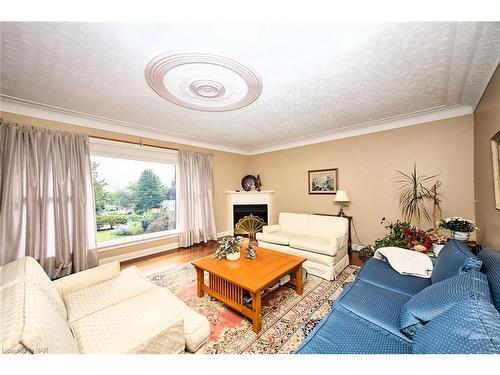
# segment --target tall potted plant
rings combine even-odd
[[[405,221],[413,224],[419,226],[422,216],[430,222],[431,218],[425,206],[425,201],[432,196],[431,190],[424,185],[433,179],[438,175],[426,176],[428,175],[418,175],[417,171],[416,162],[414,165],[413,172],[408,174],[398,170],[399,178],[397,181],[401,185],[397,192],[400,207],[403,219]]]
[[[429,190],[429,195],[428,197],[431,201],[433,205],[432,217],[433,233],[438,237],[439,222],[442,218],[442,211],[441,207],[442,199],[442,193],[440,192],[441,182],[437,180]]]

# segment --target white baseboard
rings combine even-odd
[[[217,233],[217,238],[226,237],[224,236],[229,236],[233,235],[232,231],[228,230],[229,231],[225,231],[223,232]]]
[[[164,252],[170,250],[177,249],[179,246],[179,242],[175,242],[173,243],[164,245],[133,252],[119,255],[113,257],[109,257],[101,259],[99,259],[99,265],[100,265],[115,261],[121,262],[124,261],[138,258],[158,253]],[[101,251],[100,255],[104,253]]]

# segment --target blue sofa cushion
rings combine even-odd
[[[402,307],[410,298],[409,296],[371,284],[359,279],[356,279],[347,293],[338,298],[334,308],[338,309],[341,307],[354,314],[405,340],[409,340],[404,336],[400,330],[399,323],[400,312]]]
[[[500,310],[500,252],[492,249],[484,249],[479,253],[478,257],[482,260],[483,264],[481,270],[486,276],[488,280],[494,304],[497,310]]]
[[[426,288],[414,296],[402,307],[400,317],[400,326],[401,330],[407,337],[412,338],[418,330],[426,323],[458,304],[474,303],[474,299],[480,299],[491,303],[491,300],[488,282],[485,275],[478,271],[473,270],[466,273],[452,277],[434,284]]]
[[[433,284],[446,279],[471,270],[480,270],[482,262],[466,245],[459,241],[453,240],[449,240],[440,252],[437,260],[434,266],[431,278]]]
[[[412,348],[412,352],[418,354],[474,354],[478,353],[483,354],[500,354],[500,314],[491,303],[480,299],[475,299],[474,303],[462,304],[457,304],[453,307],[429,322],[419,330],[414,337]]]
[[[374,354],[378,353],[393,354],[407,354],[411,353],[411,344],[374,325],[371,323],[357,317],[353,314],[336,308],[321,321],[297,350],[296,353],[301,354]]]
[[[410,296],[414,295],[431,284],[431,280],[428,278],[421,278],[413,276],[401,275],[391,267],[389,263],[378,259],[370,258],[364,265],[358,273],[357,278],[377,286]]]

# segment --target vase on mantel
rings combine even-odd
[[[451,234],[451,238],[457,240],[464,242],[468,241],[470,237],[470,232],[453,231],[452,229]]]

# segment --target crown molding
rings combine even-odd
[[[246,155],[253,155],[309,145],[319,143],[404,127],[416,125],[470,114],[474,113],[472,107],[460,105],[439,107],[411,113],[358,124],[340,129],[287,140],[251,149],[246,149],[230,145],[221,144],[208,140],[160,130],[150,127],[92,115],[0,94],[0,110],[17,114],[103,130],[128,134],[140,137],[144,137],[198,147]]]
[[[451,118],[472,114],[473,110],[471,106],[458,105],[453,106],[444,106],[397,116],[382,119],[358,124],[336,130],[329,131],[304,137],[296,138],[277,143],[270,144],[250,150],[249,155],[253,155],[293,148],[362,135],[394,129],[416,125]]]
[[[124,133],[135,136],[160,140],[175,143],[192,146],[240,154],[246,154],[248,151],[231,145],[225,145],[201,138],[188,136],[172,132],[165,131],[150,127],[108,118],[75,111],[62,108],[6,95],[0,93],[0,111],[9,112],[27,116],[39,118],[52,121],[67,123],[75,125],[113,132]]]

